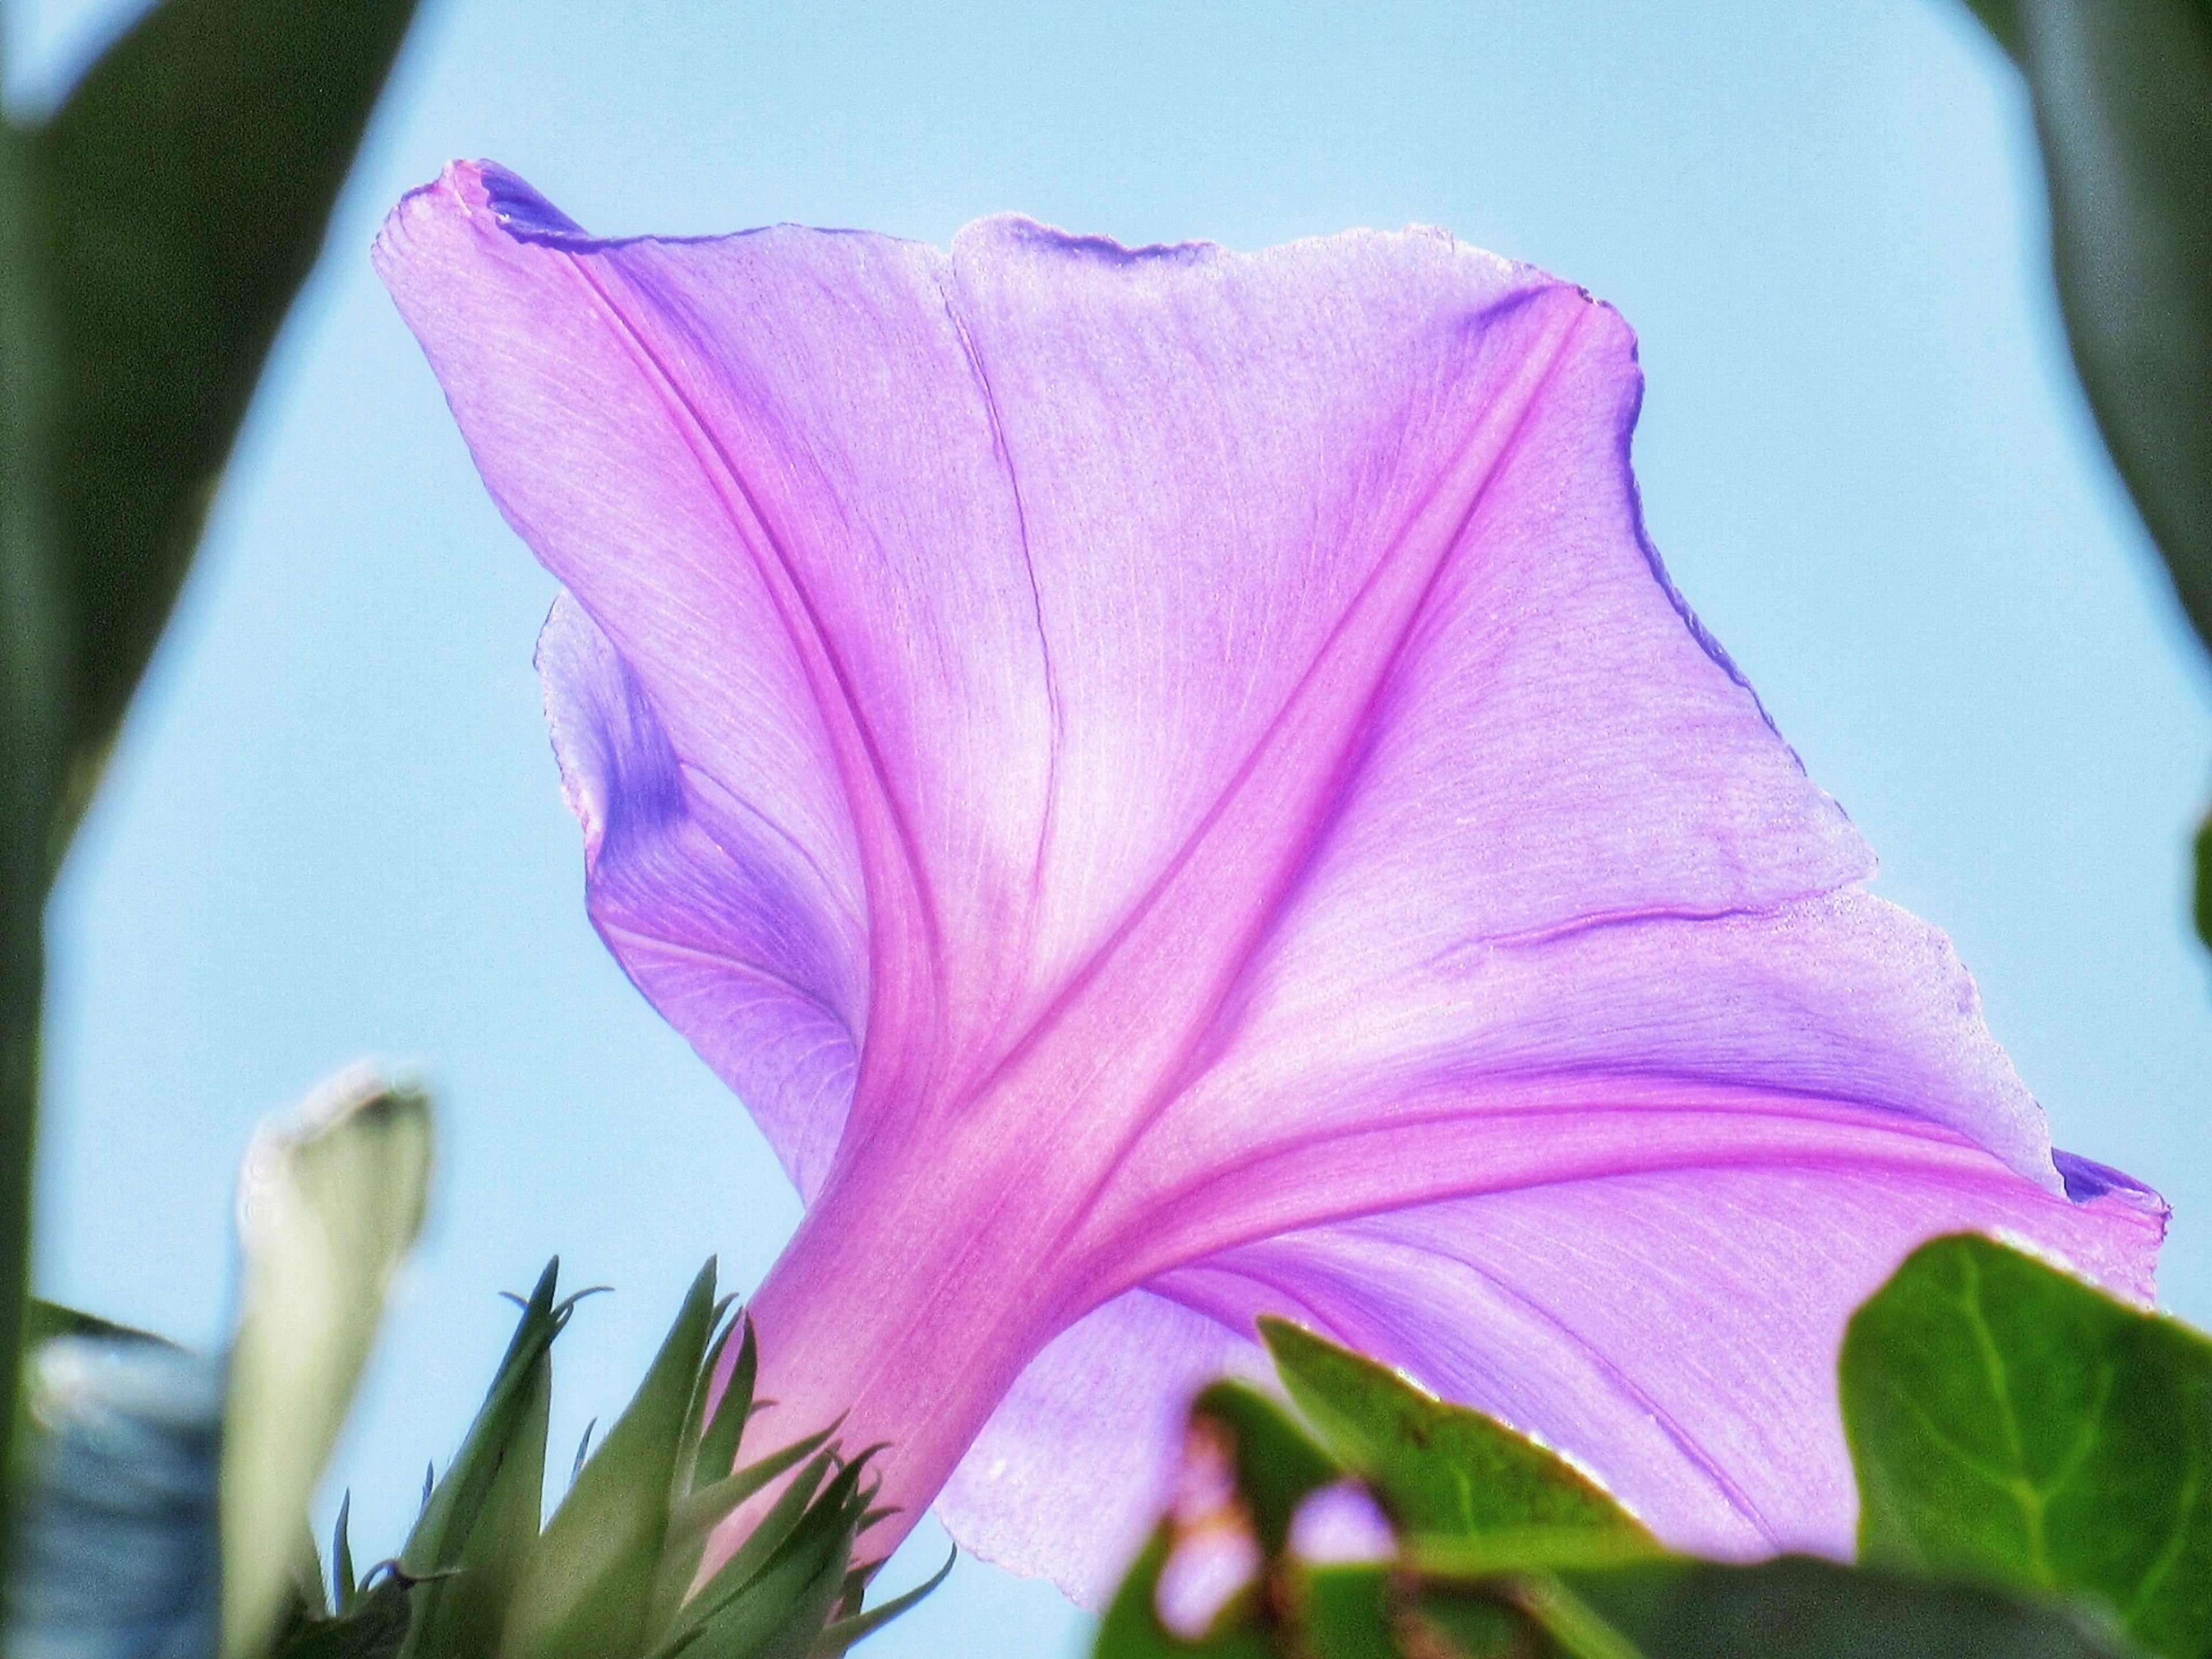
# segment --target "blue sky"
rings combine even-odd
[[[1753,678],[1783,730],[1883,855],[1880,890],[1950,930],[2060,1143],[2151,1180],[2176,1204],[2165,1299],[2212,1324],[2212,981],[2185,930],[2184,838],[2212,783],[2212,687],[2087,420],[2042,272],[2039,198],[2018,91],[1959,7],[1946,3],[1512,6],[1485,0],[1282,4],[732,3],[730,0],[428,0],[319,270],[278,350],[179,614],[58,896],[39,1274],[49,1292],[195,1340],[216,1338],[227,1309],[230,1175],[253,1121],[360,1054],[410,1065],[437,1088],[446,1133],[434,1228],[340,1459],[368,1552],[395,1546],[426,1458],[447,1455],[506,1334],[498,1288],[523,1285],[556,1249],[580,1282],[610,1282],[564,1338],[556,1440],[618,1408],[692,1268],[712,1250],[739,1287],[763,1272],[797,1210],[735,1103],[628,988],[582,918],[579,854],[546,749],[528,656],[551,590],[484,499],[429,376],[365,263],[381,211],[453,155],[503,160],[594,230],[699,233],[788,218],[943,240],[968,218],[1006,208],[1131,241],[1205,236],[1245,247],[1358,224],[1431,223],[1571,276],[1619,306],[1638,330],[1650,385],[1636,453],[1651,528],[1684,592]],[[965,1563],[938,1599],[870,1650],[878,1655],[1072,1655],[1082,1625],[1051,1590]],[[109,0],[16,0],[8,21],[11,95],[34,106],[131,8]]]

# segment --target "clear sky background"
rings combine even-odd
[[[368,1555],[397,1547],[427,1458],[448,1455],[507,1334],[504,1304],[550,1253],[621,1293],[587,1303],[561,1346],[556,1443],[619,1408],[696,1262],[714,1250],[738,1288],[765,1271],[797,1206],[738,1107],[630,989],[584,921],[577,836],[560,802],[528,659],[551,588],[484,497],[433,381],[365,260],[382,211],[455,155],[499,158],[596,231],[707,233],[787,218],[945,240],[966,219],[1004,208],[1132,241],[1206,236],[1243,248],[1346,227],[1426,222],[1570,276],[1618,305],[1639,331],[1650,385],[1635,453],[1652,530],[1685,592],[1753,678],[1780,726],[1883,855],[1880,890],[1951,932],[2061,1144],[2151,1180],[2176,1206],[2163,1291],[2176,1311],[2212,1324],[2212,974],[2185,933],[2185,837],[2212,782],[2212,684],[2099,445],[2068,367],[2040,253],[2041,206],[2021,96],[1998,56],[1948,0],[1533,6],[1459,0],[1216,5],[712,0],[428,0],[315,279],[282,343],[215,514],[200,564],[57,897],[38,1275],[49,1293],[196,1340],[216,1340],[227,1313],[231,1173],[253,1121],[357,1054],[405,1062],[435,1085],[444,1132],[434,1224],[339,1459]],[[1052,1590],[972,1563],[873,1654],[1069,1656],[1085,1625]],[[12,0],[10,95],[36,107],[131,11],[130,0]]]

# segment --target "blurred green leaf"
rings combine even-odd
[[[1290,1580],[1297,1604],[1292,1620],[1298,1634],[1295,1650],[1313,1659],[1393,1659],[1400,1652],[1389,1613],[1389,1569],[1377,1564],[1346,1564],[1305,1568],[1294,1574]]]
[[[1395,1522],[1405,1531],[1467,1538],[1510,1536],[1519,1548],[1544,1549],[1547,1532],[1626,1548],[1657,1549],[1649,1534],[1599,1486],[1553,1453],[1480,1412],[1438,1401],[1384,1367],[1285,1322],[1267,1317],[1259,1328],[1291,1398],[1337,1458],[1370,1484]]]
[[[1095,1659],[1268,1659],[1278,1651],[1268,1632],[1252,1619],[1245,1607],[1232,1607],[1212,1632],[1189,1641],[1167,1630],[1156,1610],[1158,1585],[1173,1547],[1172,1529],[1164,1523],[1158,1528],[1126,1576],[1102,1619],[1093,1650]]]
[[[1604,1659],[1621,1652],[1650,1659],[2122,1659],[2130,1650],[2095,1620],[2054,1605],[1987,1588],[1932,1583],[1805,1557],[1786,1557],[1750,1566],[1679,1560],[1657,1561],[1566,1580],[1577,1616],[1595,1619],[1595,1626],[1547,1627],[1554,1643],[1576,1659]],[[1602,1649],[1607,1637],[1622,1646]]]
[[[525,1564],[500,1650],[504,1659],[628,1659],[643,1648],[653,1589],[667,1531],[681,1441],[714,1320],[715,1264],[711,1259],[696,1277],[675,1322],[631,1402],[583,1468]]]
[[[44,1341],[64,1336],[87,1336],[123,1342],[149,1342],[168,1346],[175,1346],[164,1337],[42,1298],[31,1297],[26,1302],[23,1322],[23,1344],[27,1354]]]
[[[29,134],[31,172],[52,325],[54,520],[67,607],[74,615],[74,786],[65,811],[79,811],[187,570],[205,509],[279,323],[319,252],[332,204],[414,9],[414,0],[167,0],[149,10],[94,64],[52,119]]]
[[[401,1571],[416,1583],[414,1617],[403,1652],[405,1659],[480,1659],[496,1651],[512,1591],[540,1525],[551,1374],[550,1349],[574,1308],[574,1298],[556,1304],[558,1258],[548,1264],[529,1298],[486,1399],[452,1465],[434,1486],[401,1556]]]
[[[310,1562],[313,1547],[304,1539],[308,1504],[358,1384],[395,1275],[417,1237],[424,1214],[431,1152],[430,1119],[425,1097],[361,1072],[333,1080],[308,1102],[297,1121],[264,1126],[250,1147],[240,1177],[241,1314],[231,1354],[220,1481],[223,1570],[222,1649],[226,1659],[246,1659],[264,1650],[276,1627],[303,1547]]]
[[[1194,1424],[1212,1425],[1225,1437],[1239,1492],[1245,1500],[1261,1550],[1271,1559],[1285,1550],[1297,1507],[1308,1495],[1343,1478],[1344,1468],[1322,1449],[1273,1401],[1245,1383],[1226,1380],[1211,1384],[1197,1396],[1191,1409]]]
[[[68,633],[55,557],[46,418],[52,382],[46,290],[34,227],[27,140],[18,128],[0,119],[0,1430],[17,1423],[44,978],[44,921],[48,886],[56,862],[52,835],[69,738],[62,688]],[[13,1482],[0,1480],[0,1536],[7,1535]],[[0,1447],[0,1468],[14,1462]]]
[[[1841,1355],[1842,1407],[1862,1490],[1862,1557],[1871,1565],[2102,1598],[2142,1646],[2175,1659],[2212,1654],[2212,1341],[2172,1321],[2140,1311],[2019,1252],[1975,1235],[1953,1235],[1921,1246],[1850,1321]]]
[[[2203,0],[1973,0],[1973,9],[2026,74],[2046,169],[2054,270],[2077,368],[2117,465],[2169,566],[2184,605],[2199,634],[2212,643],[2212,7]]]
[[[2194,842],[2193,919],[2199,939],[2212,946],[2212,814],[2209,814],[2198,829]]]
[[[1968,6],[2008,54],[2017,59],[2021,50],[2021,27],[2018,8],[2014,0],[1966,0]]]

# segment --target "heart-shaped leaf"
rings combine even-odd
[[[2179,1659],[2212,1654],[2212,1341],[2175,1322],[2132,1308],[2024,1254],[1976,1235],[1955,1235],[1922,1245],[1850,1321],[1841,1355],[1842,1404],[1862,1494],[1861,1545],[1863,1559],[1902,1569],[2100,1598],[2143,1648]]]

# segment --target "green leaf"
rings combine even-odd
[[[1438,1401],[1384,1367],[1281,1320],[1263,1317],[1259,1328],[1291,1398],[1338,1459],[1366,1480],[1402,1531],[1470,1539],[1510,1539],[1538,1565],[1548,1547],[1579,1548],[1595,1540],[1613,1548],[1656,1550],[1656,1540],[1599,1486],[1555,1454],[1481,1413]]]
[[[1211,1425],[1226,1438],[1239,1490],[1250,1512],[1255,1534],[1263,1553],[1271,1559],[1285,1550],[1296,1508],[1310,1494],[1343,1478],[1344,1469],[1317,1446],[1272,1399],[1243,1383],[1226,1380],[1208,1386],[1192,1404],[1194,1425]]]
[[[53,326],[52,458],[62,573],[75,623],[75,807],[80,808],[188,568],[204,514],[279,323],[321,248],[331,206],[413,11],[415,0],[166,0],[146,14],[93,65],[52,119],[30,134],[30,161]]]
[[[2172,573],[2184,605],[2200,635],[2212,643],[2212,6],[2204,0],[2016,0],[1976,8],[2025,70],[2045,160],[2055,275],[2076,365],[2114,459]]]
[[[1562,1600],[1539,1609],[1539,1620],[1559,1650],[1578,1659],[2122,1659],[2130,1650],[2094,1620],[2063,1607],[1986,1588],[1931,1583],[1804,1557],[1785,1557],[1750,1567],[1677,1560],[1652,1562],[1601,1574],[1569,1576]]]
[[[295,1578],[310,1500],[359,1382],[395,1275],[417,1237],[424,1214],[431,1150],[430,1118],[423,1096],[356,1073],[325,1085],[292,1121],[266,1125],[257,1133],[240,1175],[241,1315],[230,1358],[220,1484],[223,1568],[222,1650],[226,1659],[249,1659],[266,1648]]]
[[[550,1349],[574,1305],[574,1298],[555,1304],[558,1258],[548,1264],[531,1295],[486,1399],[447,1474],[434,1486],[401,1554],[401,1571],[416,1583],[414,1620],[403,1652],[404,1659],[479,1659],[495,1652],[512,1591],[540,1522],[551,1376]]]
[[[1850,1322],[1840,1360],[1842,1406],[1862,1493],[1861,1550],[1870,1564],[2102,1598],[2142,1646],[2176,1659],[2212,1655],[2212,1341],[2172,1321],[2139,1311],[2022,1254],[1975,1235],[1942,1237],[1918,1249]]]
[[[1400,1650],[1395,1641],[1389,1606],[1388,1568],[1374,1564],[1345,1564],[1302,1568],[1289,1577],[1294,1604],[1291,1621],[1297,1634],[1291,1651],[1314,1659],[1395,1659]]]
[[[500,1650],[503,1659],[628,1659],[644,1645],[652,1596],[670,1521],[670,1499],[686,1420],[714,1319],[715,1264],[711,1259],[696,1277],[675,1322],[632,1401],[580,1472],[525,1564]]]
[[[1247,1609],[1237,1607],[1210,1632],[1195,1641],[1186,1641],[1167,1629],[1158,1615],[1156,1600],[1159,1581],[1174,1543],[1170,1528],[1164,1523],[1158,1528],[1121,1583],[1103,1618],[1093,1650],[1094,1659],[1271,1659],[1276,1650],[1267,1632],[1252,1620]]]

